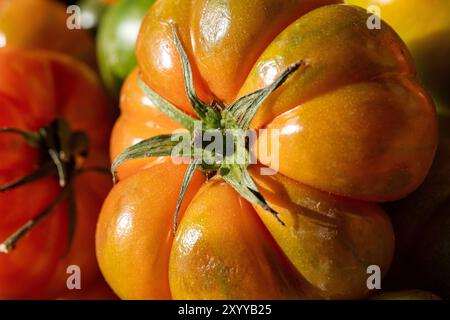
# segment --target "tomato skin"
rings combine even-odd
[[[377,0],[346,0],[346,3],[357,5],[366,8],[370,5],[377,5],[381,10],[381,17],[395,29],[406,43],[412,54],[416,63],[419,76],[425,86],[432,94],[438,104],[443,107],[450,106],[450,96],[447,84],[450,82],[450,63],[448,57],[450,54],[450,3],[446,0],[431,0],[427,1],[419,0],[393,0],[389,1]]]
[[[139,73],[136,67],[126,79],[123,86],[120,101],[121,116],[117,120],[115,124],[111,135],[110,152],[111,159],[115,159],[120,153],[128,147],[146,138],[173,131],[182,128],[180,125],[163,114],[155,108],[151,100],[144,95],[138,85],[138,79]],[[123,179],[136,172],[140,169],[144,169],[152,166],[152,164],[163,161],[163,157],[155,158],[137,159],[129,161],[124,164],[117,169],[117,175],[119,179]],[[136,121],[136,118],[141,118],[144,117],[147,121],[144,122]]]
[[[279,171],[296,180],[325,191],[359,200],[381,202],[396,200],[404,197],[413,191],[423,182],[433,160],[437,142],[436,112],[432,100],[414,77],[415,73],[412,61],[407,49],[397,35],[385,23],[380,30],[369,30],[365,24],[367,17],[365,12],[348,6],[328,6],[312,12],[292,24],[277,37],[259,58],[241,90],[239,96],[243,96],[265,86],[277,74],[301,58],[307,64],[304,70],[297,73],[259,109],[251,125],[252,129],[265,128],[280,131],[279,150]],[[271,151],[270,140],[260,140],[260,148]],[[270,162],[260,157],[261,163],[271,166]]]
[[[257,206],[253,208],[220,178],[211,180],[202,187],[185,212],[171,252],[169,271],[171,291],[174,299],[336,299],[363,298],[369,293],[366,286],[367,268],[372,263],[380,266],[382,270],[388,270],[393,252],[394,237],[389,219],[377,205],[355,202],[331,196],[298,184],[277,174],[274,179],[261,177],[255,179],[265,197],[278,212],[286,227],[281,226],[271,215]],[[334,216],[325,216],[326,210],[334,210]],[[290,190],[284,195],[283,190]],[[340,265],[347,267],[340,269]]]
[[[52,0],[0,0],[0,44],[0,48],[5,46],[32,49],[42,49],[56,51],[70,55],[85,62],[94,68],[96,66],[95,49],[95,44],[91,35],[85,30],[69,30],[66,25],[66,21],[68,17],[65,6]]]
[[[226,61],[230,67],[222,66],[220,70],[239,70],[245,77],[242,88],[231,95],[225,94],[227,84],[240,81],[226,81],[227,76],[213,67],[203,70],[202,47],[194,44],[204,39],[195,30],[204,26],[201,22],[209,15],[195,6],[191,8],[185,2],[183,12],[192,12],[192,20],[179,16],[171,1],[162,1],[152,7],[142,26],[137,45],[137,55],[142,78],[151,88],[186,112],[193,113],[185,93],[177,52],[174,46],[169,21],[176,21],[180,37],[193,64],[194,81],[198,93],[206,102],[213,95],[217,97],[223,96],[226,102],[253,92],[267,85],[291,64],[302,60],[308,65],[296,74],[259,109],[251,125],[254,129],[267,128],[281,131],[279,151],[280,157],[279,171],[292,178],[325,191],[359,200],[383,202],[400,199],[415,190],[423,181],[431,165],[437,145],[436,112],[432,100],[415,78],[414,65],[406,47],[393,30],[384,24],[381,30],[369,30],[363,21],[367,20],[366,12],[347,6],[326,6],[307,14],[290,25],[274,39],[261,39],[243,40],[237,29],[255,28],[260,21],[256,18],[242,21],[239,17],[245,6],[230,4],[231,21],[239,25],[230,27],[224,37],[240,48],[248,42],[266,48],[260,56],[251,62],[252,55],[244,55],[237,49],[224,58],[211,53],[208,57],[216,57],[219,66]],[[212,73],[223,75],[220,81],[214,81],[217,90],[207,81]],[[211,43],[211,50],[221,49],[222,42],[218,41],[217,48]],[[274,18],[290,20],[282,12]],[[271,150],[264,141],[260,141],[261,148]],[[220,6],[211,8],[212,12],[223,10]],[[195,17],[196,12],[203,12],[205,17]],[[250,64],[248,74],[242,64]],[[259,158],[264,165],[272,165]],[[275,22],[274,32],[280,27]]]
[[[97,53],[98,61],[103,81],[114,97],[118,96],[123,81],[136,65],[135,48],[135,44],[140,25],[148,9],[154,2],[154,0],[137,0],[133,1],[121,0],[109,7],[106,12],[99,26],[97,42]]]
[[[309,286],[298,275],[277,247],[269,233],[261,222],[250,204],[244,200],[228,185],[220,177],[207,182],[193,199],[184,215],[171,250],[169,273],[170,288],[174,299],[288,299],[314,297],[314,292],[309,292]],[[305,294],[299,294],[305,290]]]
[[[152,7],[143,23],[136,45],[137,60],[143,77],[147,84],[163,97],[190,114],[194,114],[189,102],[184,92],[184,84],[178,54],[174,43],[170,21],[176,22],[176,27],[192,65],[197,94],[205,101],[211,101],[213,94],[221,100],[228,103],[235,99],[242,84],[254,61],[275,36],[293,21],[307,12],[322,5],[341,2],[337,0],[303,1],[287,1],[280,4],[278,0],[262,1],[203,1],[193,3],[184,1],[159,1]],[[267,15],[256,14],[249,16],[247,12],[267,12]],[[158,80],[150,75],[158,74]],[[223,17],[218,22],[215,17]]]
[[[371,265],[379,266],[384,277],[389,269],[393,257],[395,240],[391,221],[384,211],[378,205],[339,197],[322,192],[301,184],[280,174],[273,176],[260,175],[258,167],[251,167],[250,172],[264,197],[279,214],[285,226],[280,225],[268,212],[254,204],[254,208],[281,249],[305,280],[318,291],[317,295],[323,298],[332,299],[346,299],[363,298],[368,295],[367,281],[367,268]]]
[[[378,205],[364,201],[386,201],[400,198],[413,191],[423,180],[431,164],[437,144],[436,114],[431,99],[417,83],[411,57],[400,38],[386,24],[379,34],[367,30],[365,12],[349,6],[337,5],[325,6],[307,13],[310,2],[288,1],[275,10],[274,1],[196,1],[160,0],[151,8],[142,25],[137,42],[138,71],[131,74],[123,87],[121,116],[116,124],[111,142],[111,157],[116,156],[126,148],[150,135],[170,133],[172,123],[137,88],[137,74],[158,94],[189,114],[194,114],[185,93],[181,67],[169,22],[174,23],[192,65],[194,85],[199,96],[208,103],[215,97],[226,103],[268,85],[291,64],[303,59],[306,65],[284,83],[260,108],[251,127],[257,129],[273,126],[282,129],[305,120],[305,129],[315,138],[302,144],[302,132],[280,141],[280,170],[275,176],[265,178],[257,173],[259,167],[250,166],[251,175],[269,205],[277,210],[285,223],[285,228],[270,214],[258,207],[249,205],[218,176],[204,183],[194,197],[183,201],[180,225],[174,240],[170,230],[170,222],[182,177],[180,166],[170,163],[170,158],[134,160],[117,170],[122,180],[113,188],[103,207],[97,230],[97,253],[102,271],[107,281],[120,297],[130,299],[201,299],[205,298],[246,299],[320,298],[325,299],[356,299],[367,297],[367,267],[372,264],[380,265],[383,277],[390,267],[395,241],[390,219]],[[307,157],[313,167],[302,171],[298,160]],[[151,195],[159,192],[171,200],[154,202]],[[130,212],[136,223],[118,223]],[[352,154],[348,139],[356,142],[356,153]],[[373,172],[370,161],[382,163]],[[161,239],[171,239],[161,248]],[[131,265],[131,261],[145,261],[138,265]],[[255,51],[246,51],[251,44]]]
[[[170,250],[173,239],[172,226],[173,217],[168,213],[174,211],[186,166],[182,165],[175,166],[168,160],[131,176],[118,183],[113,189],[105,201],[99,218],[96,237],[96,248],[99,265],[106,280],[118,296],[124,299],[170,299],[171,295],[168,281],[168,267]],[[188,189],[181,211],[182,213],[204,180],[201,174],[197,172]],[[127,277],[123,275],[123,270],[128,270]]]
[[[0,127],[13,127],[26,130],[37,130],[57,118],[65,118],[73,129],[85,131],[88,135],[91,143],[91,152],[86,160],[85,166],[94,166],[107,167],[109,162],[107,155],[108,134],[110,130],[112,119],[106,97],[98,80],[93,72],[83,64],[67,56],[45,51],[31,51],[14,48],[1,48],[0,53],[0,100],[7,101],[0,112]],[[78,265],[83,271],[83,284],[87,285],[98,278],[99,273],[96,261],[94,246],[95,222],[103,200],[111,186],[110,176],[103,176],[96,173],[86,173],[75,178],[78,227],[76,228],[71,249],[67,253],[68,225],[68,210],[65,202],[36,226],[33,230],[17,243],[17,247],[10,255],[0,253],[0,297],[4,299],[29,298],[54,298],[64,293],[67,279],[66,267],[70,265]],[[0,194],[0,207],[6,218],[0,222],[0,238],[2,242],[27,221],[43,211],[61,191],[54,177],[37,181]],[[27,145],[22,139],[10,134],[0,134],[1,155],[12,153],[0,167],[0,183],[3,185],[37,170],[40,157],[38,151]]]

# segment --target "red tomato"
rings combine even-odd
[[[68,252],[69,227],[68,201],[64,200],[18,241],[16,248],[7,254],[0,252],[0,298],[6,299],[21,298],[49,298],[59,296],[67,290],[66,283],[68,275],[65,271],[70,264],[80,266],[82,284],[87,285],[99,277],[94,248],[94,235],[96,220],[104,197],[111,186],[110,177],[93,171],[79,172],[90,167],[109,167],[107,152],[111,118],[106,98],[98,80],[91,70],[71,58],[55,53],[20,49],[2,48],[0,54],[0,128],[13,128],[33,132],[46,127],[55,119],[64,119],[73,130],[84,132],[89,139],[90,151],[81,167],[76,159],[77,176],[67,181],[72,186],[76,207],[76,226]],[[31,219],[35,218],[53,202],[63,190],[54,174],[19,187],[0,193],[0,210],[2,217],[0,224],[0,243],[4,241]],[[0,188],[49,164],[49,157],[41,142],[38,147],[33,147],[17,134],[1,132],[0,138]],[[3,250],[14,249],[3,246]]]

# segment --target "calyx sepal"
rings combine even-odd
[[[247,149],[238,148],[238,152],[242,152],[246,163],[230,163],[227,158],[219,154],[221,160],[217,160],[218,154],[214,154],[202,146],[198,147],[197,139],[203,132],[196,131],[196,121],[200,121],[202,130],[215,130],[221,134],[224,142],[227,130],[231,129],[248,130],[251,122],[257,111],[269,96],[273,92],[289,79],[292,74],[306,64],[301,60],[291,65],[278,76],[273,83],[261,89],[240,98],[228,107],[216,100],[209,104],[201,100],[196,93],[191,66],[188,57],[178,36],[175,25],[172,23],[173,37],[180,57],[183,73],[186,93],[199,120],[194,119],[160,96],[155,92],[139,77],[138,82],[143,92],[153,103],[155,107],[170,118],[186,128],[188,133],[193,136],[192,143],[189,147],[189,165],[184,177],[179,198],[176,205],[174,216],[173,228],[175,233],[177,226],[178,215],[184,195],[196,169],[202,170],[208,177],[218,174],[235,190],[244,198],[251,203],[259,206],[273,215],[280,224],[284,225],[278,214],[267,202],[261,194],[247,169],[251,152]],[[164,156],[173,156],[174,149],[178,143],[173,134],[152,137],[126,149],[115,159],[112,165],[112,171],[115,178],[115,170],[126,161],[140,158]],[[216,159],[214,163],[209,163],[209,159]],[[197,158],[199,153],[202,155],[201,159]]]

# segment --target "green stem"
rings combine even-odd
[[[40,139],[38,134],[30,131],[13,128],[2,128],[1,130],[0,128],[0,133],[9,133],[16,134],[20,136],[25,139],[25,141],[32,145],[34,147],[38,147]]]
[[[10,183],[0,187],[0,192],[3,192],[14,189],[21,186],[32,182],[45,177],[51,174],[54,169],[53,165],[49,164],[45,165],[36,171],[28,175],[18,179]]]
[[[176,233],[178,222],[179,209],[180,209],[184,195],[193,176],[198,165],[194,162],[196,161],[191,161],[185,173],[180,193],[175,210],[174,217],[173,226],[173,230],[174,234]]]
[[[141,89],[145,94],[153,103],[159,110],[170,118],[178,123],[185,128],[191,132],[194,128],[194,119],[185,113],[180,110],[172,104],[166,100],[161,97],[156,93],[139,78],[138,80],[138,84]]]
[[[76,219],[75,215],[76,211],[76,207],[73,192],[73,181],[76,175],[84,172],[80,167],[88,153],[89,143],[87,135],[80,131],[71,131],[67,122],[61,119],[57,119],[46,126],[40,129],[35,133],[13,128],[8,128],[0,129],[0,133],[12,133],[20,135],[27,141],[40,150],[42,155],[47,155],[45,159],[41,159],[42,166],[36,171],[26,176],[0,187],[0,192],[11,190],[45,177],[56,174],[59,180],[59,184],[62,190],[60,193],[44,211],[40,213],[34,218],[28,221],[5,240],[0,246],[0,252],[7,253],[14,249],[16,242],[24,236],[38,224],[43,219],[47,216],[66,198],[68,198],[69,227],[68,248],[70,248],[75,226]]]
[[[116,169],[125,162],[129,160],[150,157],[170,156],[174,147],[179,143],[177,139],[174,139],[174,135],[167,134],[169,135],[161,135],[153,137],[149,139],[144,140],[128,148],[117,157],[113,162],[111,166],[111,173],[112,173],[114,182],[116,182]]]
[[[67,188],[65,188],[54,200],[47,208],[36,216],[36,217],[29,220],[5,240],[0,246],[0,252],[4,253],[8,253],[16,247],[16,243],[28,233],[32,229],[47,216],[66,198],[67,194]]]
[[[183,68],[184,81],[186,93],[191,103],[193,108],[197,114],[202,120],[206,120],[206,115],[208,111],[209,106],[200,99],[196,94],[193,79],[192,69],[185,51],[178,36],[175,25],[171,23],[174,38],[177,49],[181,58],[182,70]]]
[[[194,151],[194,156],[191,155],[191,162],[184,177],[182,186],[175,210],[174,217],[174,233],[176,230],[179,210],[188,185],[196,169],[199,169],[208,176],[219,172],[223,179],[243,197],[250,202],[259,206],[273,214],[280,224],[285,225],[279,218],[277,212],[271,208],[259,191],[256,185],[247,170],[247,165],[223,163],[216,159],[214,154],[210,154],[204,149],[203,140],[198,147],[196,138],[206,130],[213,129],[219,131],[225,141],[227,129],[233,129],[248,130],[250,123],[257,111],[274,91],[287,81],[291,75],[304,65],[302,60],[291,65],[271,84],[239,99],[228,107],[218,101],[214,101],[209,106],[196,95],[191,66],[187,55],[178,36],[175,26],[172,25],[174,39],[181,62],[186,93],[194,109],[201,121],[201,130],[196,128],[194,119],[189,116],[151,90],[140,78],[138,82],[145,95],[152,101],[155,107],[170,118],[189,130],[191,137],[194,142],[191,146]],[[168,134],[149,138],[135,145],[128,148],[117,157],[113,162],[111,170],[115,179],[116,169],[125,162],[134,159],[149,157],[170,156],[172,152],[179,142],[172,139],[173,135]],[[197,159],[195,153],[201,148],[202,159]],[[212,164],[204,160],[205,156],[216,161]],[[249,152],[247,145],[244,151]],[[238,142],[234,141],[235,147]]]
[[[263,103],[270,95],[272,93],[284,83],[285,83],[290,76],[301,67],[304,63],[303,61],[299,61],[295,63],[290,65],[273,83],[262,89],[261,89],[242,97],[232,104],[225,112],[230,113],[237,123],[239,128],[244,129],[248,129],[251,121],[259,108]]]

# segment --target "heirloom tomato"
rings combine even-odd
[[[6,46],[33,49],[42,49],[56,51],[70,55],[87,63],[92,66],[96,66],[95,46],[95,42],[88,31],[79,29],[69,29],[67,26],[69,16],[64,5],[53,0],[0,0],[0,48]]]
[[[0,299],[29,298],[53,298],[69,292],[66,283],[68,277],[67,268],[72,265],[79,266],[81,273],[81,285],[86,286],[100,278],[95,256],[94,241],[96,220],[103,200],[111,186],[110,177],[95,171],[108,166],[107,147],[111,123],[110,111],[106,97],[96,76],[87,66],[67,56],[52,52],[3,47],[0,51],[0,99],[2,107],[0,113],[0,204],[2,215],[0,227]]]
[[[395,32],[385,23],[380,31],[366,28],[366,12],[355,7],[334,4],[320,7],[335,1],[221,0],[195,1],[159,0],[151,8],[142,25],[137,44],[138,69],[129,76],[122,90],[121,115],[114,128],[111,140],[113,167],[119,180],[104,203],[97,227],[96,245],[99,264],[107,282],[122,299],[260,299],[303,298],[346,299],[367,297],[367,268],[371,265],[380,266],[382,276],[388,271],[394,248],[394,236],[390,219],[376,202],[398,199],[412,192],[424,179],[432,162],[437,142],[435,110],[432,101],[416,80],[414,67],[407,49]],[[178,164],[179,154],[174,152],[173,130],[183,127],[196,138],[200,131],[195,128],[197,117],[203,126],[216,132],[224,141],[227,129],[264,129],[278,133],[279,168],[268,157],[258,156],[259,163],[232,164],[202,160]],[[208,149],[201,144],[194,149],[209,157]],[[269,143],[260,135],[256,146],[261,147]],[[265,176],[269,166],[277,173]]]

